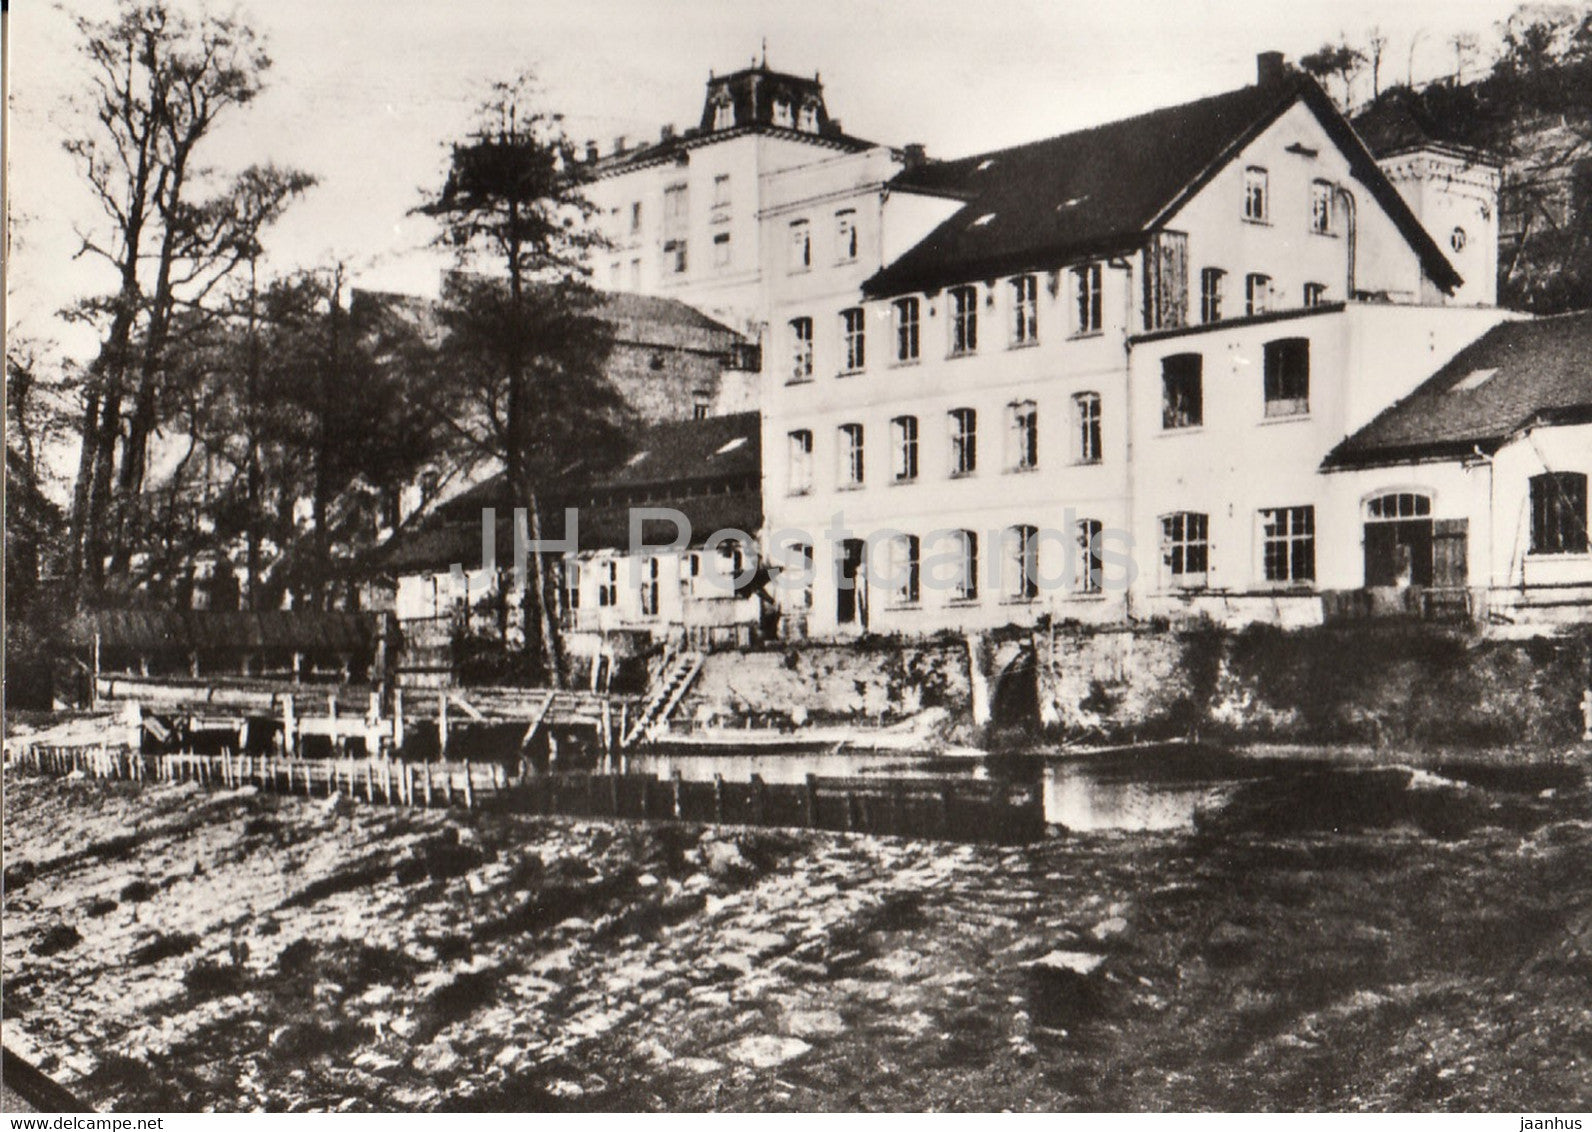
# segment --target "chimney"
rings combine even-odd
[[[915,170],[927,164],[926,147],[921,143],[910,143],[902,147],[902,157],[905,170]]]
[[[599,158],[599,148],[596,142],[592,140],[588,140],[585,145],[585,158],[588,163],[595,163]]]
[[[1257,67],[1257,85],[1266,86],[1281,82],[1286,76],[1286,69],[1284,53],[1273,50],[1258,53],[1256,57]]]
[[[673,139],[675,135],[675,127],[672,125],[665,125],[660,128],[660,142],[667,142]]]
[[[614,137],[613,148],[614,155],[621,155],[625,152],[626,146],[626,137],[622,135]]]

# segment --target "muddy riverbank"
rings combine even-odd
[[[528,819],[398,810],[183,787],[7,777],[5,805],[4,1027],[7,1041],[90,1100],[110,1109],[761,1108],[1075,1108],[1574,1109],[1592,1102],[1592,822],[1585,780],[1530,791],[1407,769],[1343,766],[1243,783],[1190,830],[1062,835],[1026,849],[962,847],[837,835]]]

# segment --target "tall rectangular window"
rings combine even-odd
[[[864,430],[861,424],[852,423],[839,426],[837,433],[839,448],[838,454],[839,462],[838,475],[839,485],[844,488],[860,487],[864,482]]]
[[[1271,277],[1262,273],[1251,273],[1246,276],[1245,284],[1246,314],[1250,316],[1266,313],[1270,308]]]
[[[666,269],[670,274],[684,274],[688,267],[687,241],[683,238],[666,241],[664,245],[664,254]]]
[[[896,336],[896,361],[901,362],[914,361],[919,358],[919,317],[920,311],[919,300],[914,297],[897,299],[892,305]]]
[[[560,563],[560,578],[565,611],[576,611],[580,608],[581,578],[582,573],[579,561],[565,560]]]
[[[798,317],[789,322],[792,366],[790,381],[797,382],[809,380],[813,373],[813,323],[810,317]]]
[[[787,469],[788,491],[789,495],[805,495],[811,491],[813,484],[813,433],[809,430],[804,429],[788,432],[788,458]]]
[[[730,174],[719,174],[714,177],[713,207],[718,208],[723,208],[728,206],[730,202]]]
[[[1331,234],[1333,230],[1333,206],[1334,186],[1329,182],[1321,180],[1314,180],[1311,186],[1311,198],[1310,231],[1317,234]]]
[[[1034,401],[1026,400],[1009,405],[1010,439],[1011,454],[1010,465],[1015,471],[1029,471],[1038,467],[1038,428],[1037,407]]]
[[[632,235],[639,234],[642,228],[643,210],[643,206],[641,201],[636,201],[631,203],[630,212],[630,231]]]
[[[811,254],[811,235],[809,222],[804,219],[792,222],[789,227],[788,264],[790,272],[801,272],[810,269],[812,261]]]
[[[1196,427],[1203,424],[1202,380],[1202,356],[1193,352],[1165,357],[1162,362],[1163,380],[1163,430]]]
[[[978,292],[975,286],[959,286],[951,289],[949,295],[951,306],[951,335],[950,352],[955,356],[976,351],[978,334]]]
[[[714,265],[720,268],[727,267],[731,262],[731,238],[729,232],[721,232],[714,235]]]
[[[888,577],[892,587],[891,595],[894,604],[901,605],[917,604],[920,596],[920,539],[914,535],[902,534],[891,538],[889,545]]]
[[[1017,345],[1027,345],[1037,341],[1037,278],[1031,274],[1015,278],[1011,281],[1013,309],[1012,344]]]
[[[844,349],[844,372],[857,372],[863,370],[866,362],[865,341],[865,314],[863,308],[852,308],[841,312]]]
[[[1209,561],[1208,516],[1202,513],[1178,512],[1162,517],[1162,558],[1170,585],[1182,588],[1203,588],[1208,582]]]
[[[667,186],[664,190],[664,232],[669,233],[684,232],[688,224],[688,187],[683,184]]]
[[[919,434],[918,421],[915,416],[905,415],[892,419],[893,449],[893,478],[898,484],[917,480],[919,464]]]
[[[1007,529],[1002,535],[1003,553],[1002,574],[1004,596],[1012,600],[1031,600],[1038,595],[1038,553],[1039,541],[1037,529],[1029,525],[1018,525]]]
[[[1205,323],[1218,322],[1223,316],[1223,302],[1226,272],[1221,268],[1209,267],[1202,269],[1200,277],[1201,291],[1201,321]]]
[[[797,578],[806,580],[802,587],[795,595],[795,607],[802,609],[810,609],[813,601],[813,590],[816,579],[814,547],[811,543],[797,542],[789,545],[796,562]]]
[[[1079,551],[1079,573],[1077,583],[1078,592],[1086,594],[1098,594],[1103,592],[1103,559],[1102,550],[1103,524],[1098,520],[1084,519],[1077,522],[1077,539]]]
[[[1099,393],[1090,391],[1077,394],[1073,396],[1073,409],[1076,444],[1075,459],[1077,463],[1088,464],[1099,463],[1102,457],[1101,399]]]
[[[1289,338],[1267,342],[1264,346],[1264,382],[1265,416],[1269,418],[1303,415],[1309,413],[1310,377],[1310,361],[1309,340],[1305,338]]]
[[[1530,546],[1532,554],[1583,554],[1589,551],[1588,518],[1588,476],[1574,472],[1548,472],[1532,477],[1529,481],[1531,520]]]
[[[951,453],[950,475],[963,476],[971,474],[976,470],[977,454],[976,427],[976,411],[970,408],[957,408],[948,413]]]
[[[1243,218],[1251,222],[1264,223],[1269,220],[1269,199],[1268,176],[1266,169],[1254,166],[1245,169],[1244,178]]]
[[[1263,573],[1266,581],[1297,584],[1312,582],[1315,577],[1315,549],[1314,508],[1309,506],[1261,509]]]
[[[618,576],[617,562],[610,558],[597,564],[598,590],[598,607],[612,607],[617,605],[618,589],[617,574]]]
[[[979,593],[979,546],[977,533],[970,530],[960,530],[951,533],[955,570],[953,575],[952,590],[953,600],[966,602],[977,600]]]
[[[639,592],[640,612],[642,616],[655,617],[660,613],[660,587],[661,567],[660,560],[656,555],[645,558]]]
[[[856,261],[858,255],[858,236],[856,210],[846,209],[836,213],[836,235],[837,261],[844,263]]]
[[[1073,268],[1072,274],[1076,307],[1076,318],[1075,331],[1079,334],[1097,333],[1102,327],[1102,266],[1097,263]]]
[[[1320,306],[1326,302],[1326,285],[1315,282],[1308,282],[1303,285],[1303,305],[1308,308]]]

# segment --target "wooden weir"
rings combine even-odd
[[[453,806],[510,813],[803,828],[968,842],[1023,843],[1045,837],[1043,806],[1037,788],[984,780],[949,778],[806,777],[802,783],[768,783],[755,774],[743,783],[715,776],[710,782],[641,774],[569,773],[515,775],[498,761],[419,761],[389,758],[309,758],[241,753],[140,752],[124,746],[34,746],[21,749],[14,757],[19,767],[41,774],[70,775],[132,781],[189,782],[222,788],[255,787],[262,790],[313,797],[342,797],[369,804],[418,807]]]

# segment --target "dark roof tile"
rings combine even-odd
[[[1134,250],[1169,212],[1205,183],[1244,144],[1302,98],[1348,156],[1356,174],[1418,252],[1429,275],[1442,286],[1453,287],[1460,279],[1317,84],[1304,75],[1292,74],[1281,82],[1249,87],[1049,139],[951,161],[933,162],[901,172],[890,184],[896,190],[947,196],[967,203],[911,249],[866,282],[865,293],[879,297],[997,276],[1014,271],[1053,268],[1072,260]]]
[[[1337,469],[1464,455],[1477,448],[1490,453],[1518,429],[1530,423],[1587,419],[1592,412],[1592,310],[1537,320],[1515,320],[1498,325],[1463,350],[1425,382],[1336,447],[1325,459],[1324,468]]]

